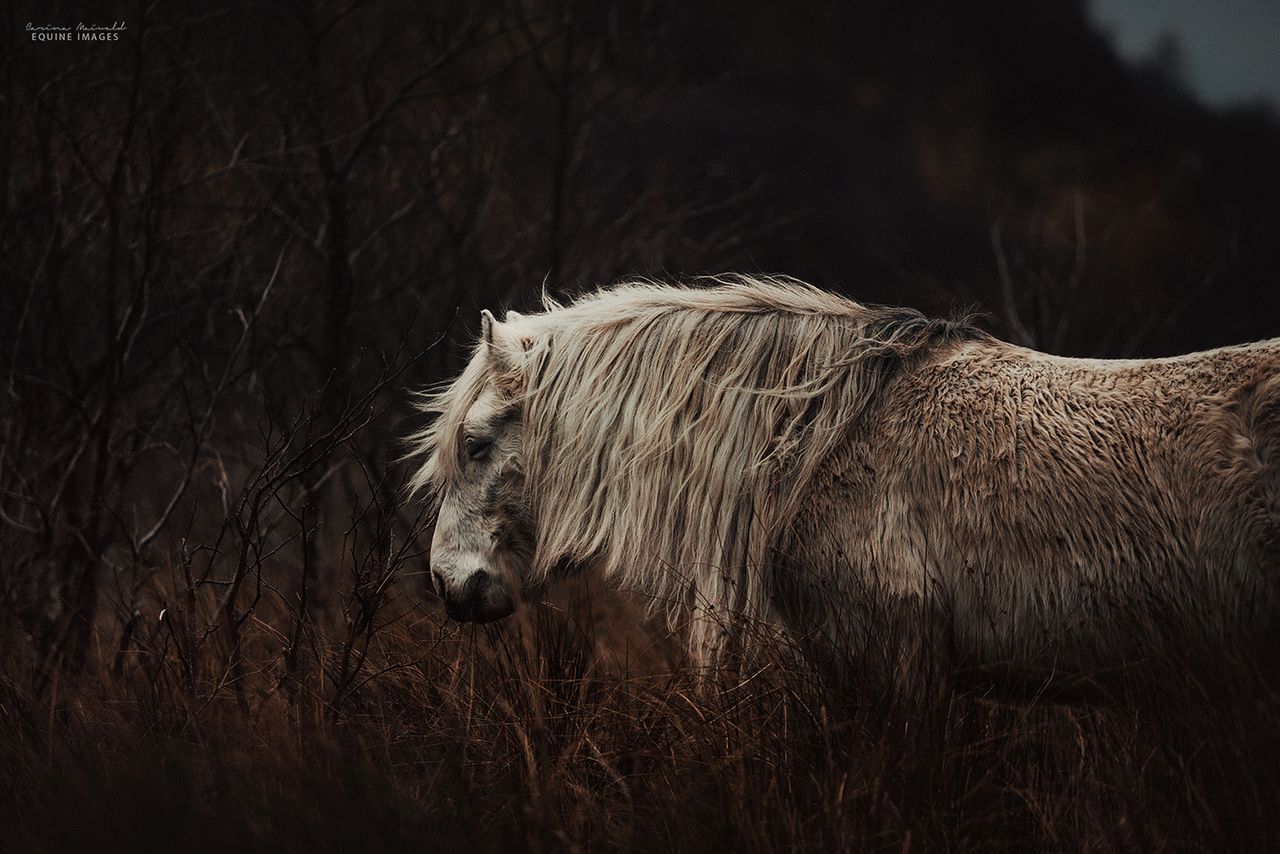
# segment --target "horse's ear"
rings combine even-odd
[[[482,322],[481,339],[491,352],[514,354],[523,351],[528,351],[532,345],[532,339],[519,335],[511,325],[513,321],[521,320],[522,315],[513,311],[508,312],[505,321],[499,322],[489,310],[482,310],[481,315]]]
[[[497,321],[489,310],[485,309],[481,311],[482,326],[481,339],[486,345],[492,346],[493,342],[494,329],[497,324]]]
[[[530,339],[519,336],[508,322],[499,322],[489,310],[483,310],[481,314],[482,323],[481,336],[482,345],[491,364],[502,370],[516,367],[520,355],[529,349],[532,343]],[[508,313],[508,321],[513,318]]]

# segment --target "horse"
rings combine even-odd
[[[855,642],[893,647],[903,626],[945,619],[946,648],[967,661],[1027,661],[1038,656],[1085,666],[1126,654],[1161,619],[1183,627],[1268,621],[1280,572],[1280,339],[1167,358],[1111,360],[1060,357],[1004,342],[963,320],[933,319],[911,309],[864,305],[790,278],[735,275],[671,285],[637,280],[598,290],[562,305],[546,297],[539,313],[481,314],[482,331],[467,365],[455,381],[421,395],[430,423],[409,440],[419,461],[411,487],[432,497],[437,514],[429,555],[431,581],[455,620],[486,622],[505,617],[567,573],[591,572],[613,585],[643,592],[684,633],[695,660],[715,661],[733,640],[734,625],[759,624],[845,650]]]

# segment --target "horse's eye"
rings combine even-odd
[[[492,445],[492,439],[472,437],[466,437],[464,441],[465,448],[468,458],[475,460],[479,460],[486,457]]]

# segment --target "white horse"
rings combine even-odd
[[[792,280],[735,276],[699,288],[627,283],[530,316],[483,314],[483,333],[467,368],[449,387],[425,398],[433,423],[412,440],[425,461],[414,485],[433,494],[439,509],[430,558],[433,581],[455,619],[498,620],[565,571],[591,571],[618,585],[647,592],[675,620],[690,618],[692,650],[713,659],[727,638],[721,628],[746,618],[842,646],[856,636],[887,644],[876,613],[946,615],[950,648],[987,661],[1027,658],[1047,650],[1084,662],[1112,655],[1148,627],[1152,613],[1195,624],[1250,619],[1268,610],[1280,573],[1280,339],[1168,359],[1111,361],[1056,357],[1001,342],[963,323],[927,319],[912,310],[863,306]]]

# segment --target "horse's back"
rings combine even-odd
[[[797,544],[819,576],[849,575],[843,586],[872,586],[890,599],[944,599],[960,644],[1005,656],[1057,640],[1075,648],[1124,646],[1124,631],[1146,631],[1132,616],[1143,609],[1203,624],[1273,598],[1280,552],[1280,344],[1279,340],[1168,359],[1113,361],[1058,358],[996,342],[965,342],[901,372],[865,425],[852,435],[847,450],[819,479],[809,518],[796,523],[811,545]]]

